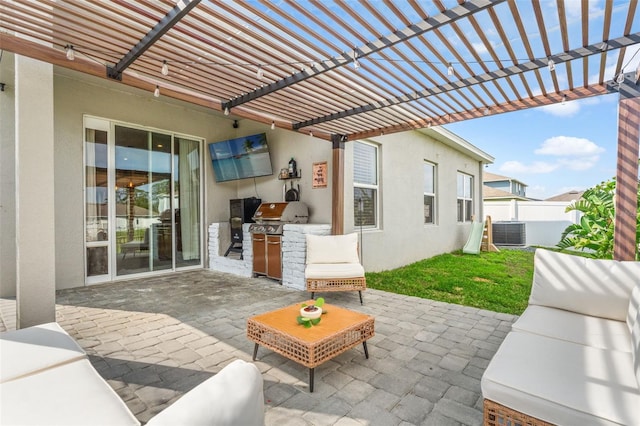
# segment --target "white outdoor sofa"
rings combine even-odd
[[[140,424],[116,393],[91,365],[83,349],[55,322],[0,334],[0,425],[116,425],[120,426]],[[241,360],[236,360],[225,367],[217,374],[197,386],[150,420],[147,424],[153,426],[178,425],[264,425],[264,401],[262,376],[256,366]]]
[[[640,262],[624,262],[588,259],[539,249],[535,253],[533,286],[527,309],[514,324],[484,373],[481,384],[484,401],[484,425],[520,424],[525,425],[640,425]]]

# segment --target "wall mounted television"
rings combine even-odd
[[[210,143],[209,148],[216,182],[222,182],[264,176],[268,176],[273,174],[269,149],[265,132],[264,133]]]

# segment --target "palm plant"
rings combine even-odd
[[[611,179],[585,191],[581,198],[570,204],[564,211],[579,211],[583,214],[579,223],[568,226],[563,233],[557,247],[564,249],[572,248],[576,250],[586,251],[590,255],[596,258],[609,259],[613,258],[615,204],[614,200],[615,190],[615,179]],[[636,261],[639,257],[637,248],[640,241],[640,227],[636,227]],[[640,185],[639,190],[637,217],[637,223],[640,224]]]

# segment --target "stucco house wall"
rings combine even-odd
[[[238,128],[233,127],[234,116],[227,117],[217,112],[164,97],[154,98],[152,93],[123,86],[117,83],[54,67],[53,85],[54,113],[55,262],[56,289],[84,286],[83,116],[87,115],[138,126],[184,134],[204,139],[202,150],[203,183],[205,198],[201,235],[207,236],[207,227],[212,223],[229,221],[229,199],[257,196],[264,201],[282,201],[284,181],[277,180],[278,171],[286,166],[291,157],[295,158],[303,176],[292,184],[300,186],[301,200],[309,205],[311,223],[327,224],[331,222],[332,181],[325,188],[313,189],[311,183],[311,163],[327,161],[330,175],[332,171],[332,144],[327,141],[245,120],[238,120]],[[460,171],[474,176],[474,209],[477,214],[481,212],[482,157],[486,161],[491,158],[457,148],[449,135],[431,129],[371,138],[370,142],[380,145],[380,202],[382,207],[379,229],[363,231],[363,258],[366,271],[385,270],[462,247],[468,235],[470,224],[458,224],[456,220],[456,172]],[[15,294],[15,236],[15,202],[12,198],[14,169],[11,155],[15,141],[11,128],[13,121],[12,54],[5,52],[0,68],[7,87],[0,100],[2,153],[0,163],[2,180],[0,230],[2,234],[1,252],[14,255],[2,256],[2,280],[0,287],[3,296]],[[272,158],[273,176],[222,183],[215,183],[207,144],[222,140],[266,131]],[[423,225],[423,160],[437,164],[437,225]],[[345,232],[355,231],[353,221],[353,144],[347,141],[345,151]],[[202,257],[205,268],[208,256],[204,251]],[[435,140],[445,138],[448,144]],[[201,246],[208,247],[206,239]]]
[[[440,254],[462,248],[470,233],[470,223],[457,223],[457,172],[462,172],[473,176],[474,194],[474,212],[476,217],[482,217],[482,199],[480,190],[482,183],[482,163],[479,157],[474,158],[435,139],[444,137],[439,129],[425,129],[382,136],[367,140],[380,146],[380,193],[381,213],[379,229],[362,231],[362,263],[367,271],[379,271],[391,269]],[[424,224],[424,174],[423,167],[425,160],[436,165],[436,224]],[[345,185],[345,232],[361,232],[354,226],[353,183],[353,145],[348,143],[345,155],[346,172]],[[446,137],[454,136],[445,132]]]

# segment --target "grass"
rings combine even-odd
[[[366,274],[367,287],[390,292],[480,308],[504,313],[520,315],[526,307],[530,293],[533,273],[533,252],[527,251],[503,249],[499,252],[482,252],[478,255],[464,254],[460,251],[441,255],[393,270]]]

